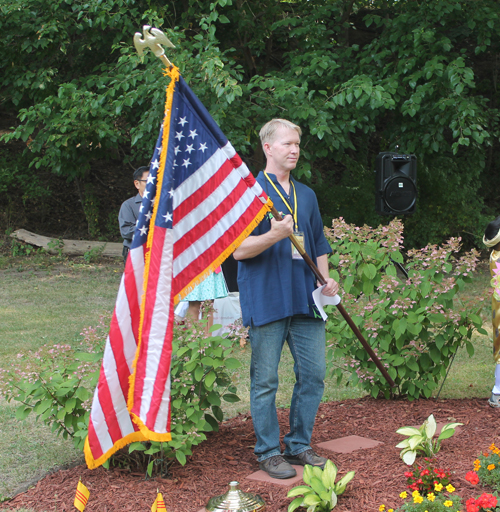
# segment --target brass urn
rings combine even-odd
[[[206,512],[263,512],[267,509],[264,500],[258,495],[244,492],[239,489],[239,483],[235,481],[229,482],[229,491],[223,495],[211,498],[205,508]]]

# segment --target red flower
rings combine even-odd
[[[466,512],[479,512],[479,507],[480,506],[476,505],[476,501],[474,498],[470,498],[466,503]]]
[[[468,481],[473,485],[475,485],[479,483],[479,478],[476,472],[472,471],[470,471],[466,474],[465,479]]]
[[[477,505],[483,508],[492,508],[496,507],[497,502],[497,498],[496,497],[492,495],[487,493],[483,493],[476,501]]]
[[[450,482],[450,474],[445,470],[432,467],[435,462],[429,459],[425,459],[425,464],[418,466],[414,466],[413,471],[406,471],[404,474],[407,479],[407,487],[413,491],[419,491],[424,496],[433,491],[435,485],[439,483],[446,487]]]

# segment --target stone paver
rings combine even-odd
[[[369,449],[384,443],[359,436],[354,435],[336,439],[317,444],[318,447],[332,452],[341,453],[349,453],[361,449]],[[297,474],[295,477],[287,479],[278,479],[272,478],[264,471],[260,470],[249,475],[246,479],[271,483],[288,487],[296,484],[302,480],[303,470],[303,466],[295,465],[293,467],[297,470]],[[197,512],[206,512],[204,507]]]
[[[246,477],[247,479],[266,482],[272,483],[274,484],[288,486],[293,485],[302,480],[303,470],[303,466],[297,465],[293,465],[293,468],[296,470],[297,474],[295,477],[286,479],[278,479],[270,477],[265,471],[261,470],[257,471]]]
[[[318,447],[330,451],[338,453],[349,453],[361,449],[367,449],[375,447],[384,443],[360,436],[352,435],[354,436],[349,436],[332,440],[317,444]]]

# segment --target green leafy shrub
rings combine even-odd
[[[192,326],[174,325],[173,348],[171,371],[171,425],[172,441],[163,443],[131,443],[128,453],[137,452],[135,463],[151,475],[155,469],[160,472],[175,458],[182,464],[186,464],[186,457],[192,453],[191,449],[206,439],[205,432],[218,430],[218,422],[223,421],[222,401],[233,402],[239,401],[232,378],[232,370],[240,367],[241,363],[231,356],[233,349],[233,340],[241,336],[237,326],[228,333],[227,337],[204,335],[204,322]],[[109,323],[103,319],[98,327],[85,329],[82,333],[83,339],[77,352],[68,345],[45,345],[34,353],[19,354],[15,363],[8,369],[0,369],[0,391],[9,401],[14,400],[21,403],[16,412],[17,419],[23,420],[32,412],[52,427],[52,430],[65,438],[72,437],[77,449],[82,449],[88,430],[88,423],[93,391],[97,383]],[[221,327],[215,324],[212,331]]]
[[[83,338],[76,350],[69,345],[44,345],[34,352],[29,351],[25,354],[20,353],[9,369],[0,369],[0,391],[10,403],[11,399],[20,403],[16,411],[17,420],[25,420],[31,412],[51,427],[52,431],[66,439],[72,437],[76,448],[83,450],[83,445],[88,429],[89,412],[94,388],[96,386],[107,333],[107,322],[105,318],[101,318],[100,324],[94,328],[84,329],[81,334]]]
[[[483,303],[467,304],[456,295],[470,279],[478,260],[478,253],[474,250],[459,257],[454,255],[460,251],[460,239],[451,239],[441,246],[432,245],[419,250],[409,251],[405,262],[402,255],[403,227],[399,218],[387,225],[374,228],[349,225],[341,218],[333,221],[333,229],[325,229],[333,250],[328,262],[335,268],[331,275],[342,283],[342,301],[352,318],[385,366],[398,388],[392,390],[361,346],[345,321],[338,315],[330,315],[326,325],[329,336],[329,361],[341,359],[343,366],[336,366],[330,362],[332,374],[337,374],[339,382],[347,371],[352,385],[359,385],[374,397],[406,396],[410,400],[423,396],[429,398],[440,380],[445,377],[450,360],[460,347],[465,345],[470,356],[475,352],[470,339],[475,331],[485,334],[479,314]]]
[[[37,252],[37,248],[36,248],[31,245],[27,243],[21,242],[15,239],[13,239],[11,243],[11,253],[13,257],[24,256],[32,256]]]
[[[208,335],[204,335],[204,321],[188,326],[183,324],[174,326],[173,355],[171,367],[171,428],[172,440],[164,443],[147,443],[149,453],[154,459],[147,464],[150,475],[154,465],[162,466],[164,457],[170,459],[175,458],[182,464],[186,464],[186,456],[193,454],[191,448],[206,440],[205,432],[218,431],[218,423],[224,419],[221,407],[222,400],[229,402],[239,401],[236,387],[233,382],[231,370],[239,368],[242,364],[231,356],[233,349],[233,333],[225,337]],[[144,450],[143,443],[132,443],[128,451]],[[220,327],[214,324],[212,331]]]
[[[60,239],[52,239],[48,242],[47,247],[48,245],[48,251],[46,252],[53,253],[57,253],[58,257],[61,258],[63,254],[64,244],[62,238],[58,238]]]
[[[102,256],[105,247],[104,243],[103,245],[95,247],[85,252],[83,256],[84,261],[88,264],[90,264],[99,261]]]

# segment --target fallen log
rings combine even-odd
[[[82,256],[91,251],[97,252],[101,255],[107,257],[122,257],[123,244],[119,243],[64,239],[52,238],[36,234],[23,229],[20,229],[13,232],[10,236],[14,238],[38,247],[42,248],[50,254],[59,254],[60,251],[63,255],[76,256]]]

